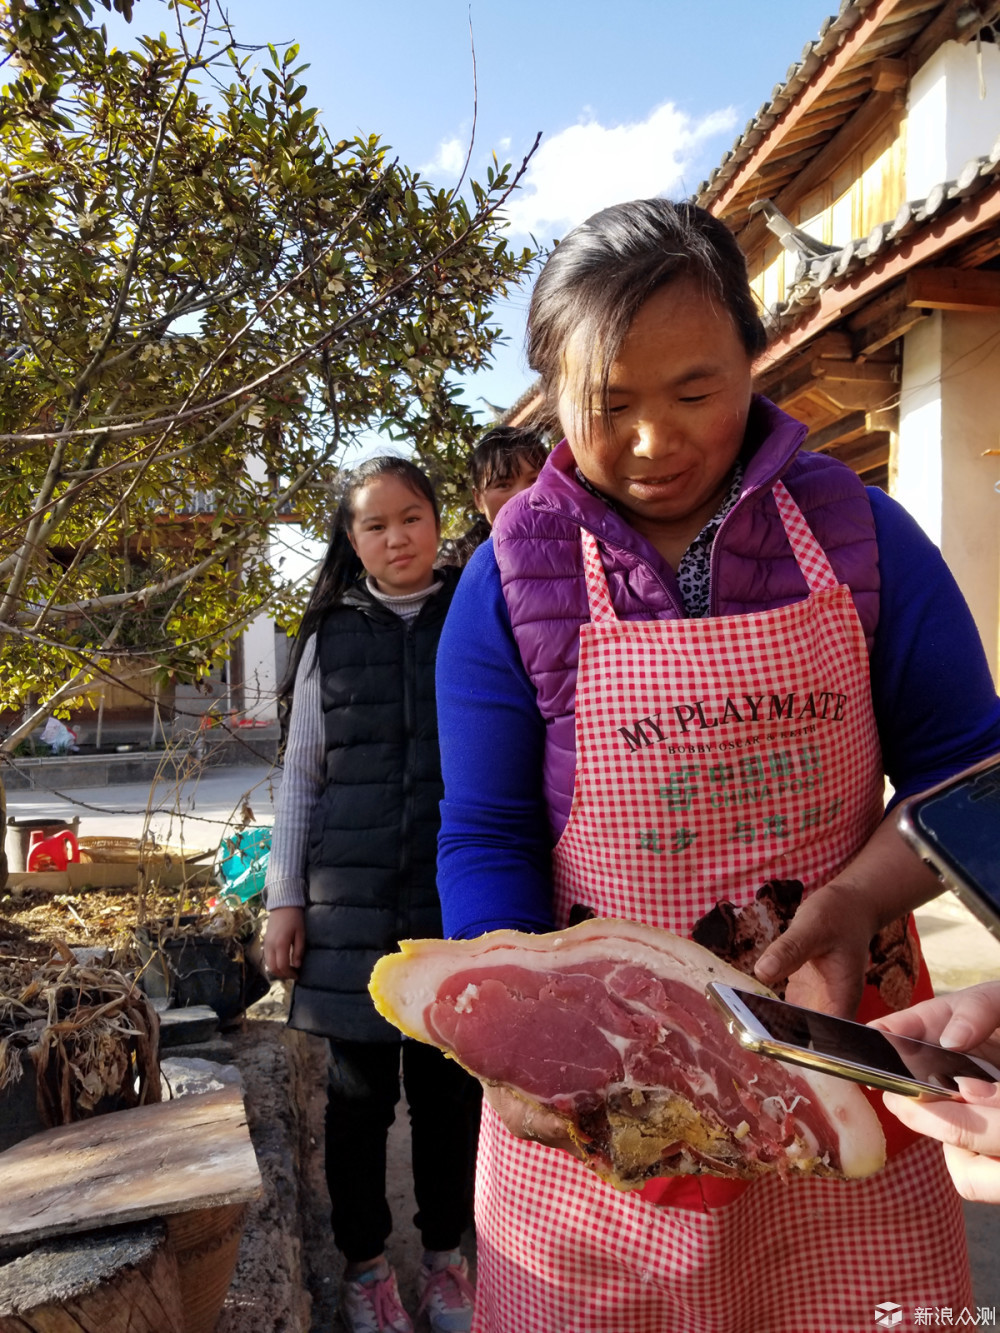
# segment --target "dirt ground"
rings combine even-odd
[[[139,919],[139,895],[135,889],[87,889],[72,893],[58,894],[17,888],[0,895],[0,963],[11,963],[17,960],[31,964],[40,964],[48,961],[59,944],[126,951],[130,945],[131,933]],[[148,898],[144,906],[148,917],[200,911],[204,897],[163,895]]]
[[[262,1198],[251,1207],[231,1288],[216,1333],[324,1333],[338,1326],[336,1309],[342,1262],[332,1243],[323,1158],[326,1044],[285,1028],[286,995],[280,983],[236,1025],[204,1046],[162,1051],[163,1058],[192,1054],[240,1070],[248,1121],[263,1180]],[[0,994],[18,994],[37,967],[72,947],[109,949],[126,965],[140,903],[135,890],[88,890],[59,895],[18,889],[0,896]],[[402,1101],[389,1139],[387,1189],[395,1226],[386,1251],[397,1272],[404,1304],[416,1312],[416,1276],[422,1249],[412,1221],[416,1208],[412,1192],[408,1115]],[[204,900],[163,897],[145,907],[159,915],[198,908]],[[475,1246],[471,1231],[462,1244],[474,1270]]]

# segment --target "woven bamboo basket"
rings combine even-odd
[[[135,838],[103,836],[84,836],[77,839],[81,862],[111,864],[144,864],[154,866],[162,865],[168,859],[195,865],[215,855],[212,849],[183,848],[163,845],[151,846]]]
[[[184,1308],[186,1333],[213,1333],[231,1283],[245,1224],[247,1204],[241,1203],[219,1206],[171,1216],[166,1219],[169,1239],[176,1259],[181,1299]]]

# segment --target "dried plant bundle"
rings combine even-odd
[[[52,962],[34,972],[28,982],[15,966],[0,971],[0,1091],[19,1078],[23,1071],[23,1052],[28,1051],[35,1065],[39,1113],[45,1125],[67,1124],[94,1114],[110,1099],[118,1109],[161,1100],[158,1052],[158,1019],[150,1002],[125,976],[109,969],[77,964],[64,946]]]

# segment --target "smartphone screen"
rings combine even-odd
[[[990,908],[1000,922],[1000,758],[957,778],[937,791],[906,803],[904,807],[917,841],[939,872],[965,901],[965,892],[974,894],[981,905]]]
[[[996,1080],[997,1074],[972,1057],[931,1044],[892,1034],[755,993],[718,986],[715,997],[737,1021],[739,1038],[756,1049],[756,1041],[763,1037],[767,1043],[759,1049],[765,1054],[809,1065],[873,1086],[888,1087],[915,1095],[923,1091],[946,1095],[957,1095],[956,1076]],[[743,1024],[737,1006],[743,1006],[756,1022],[756,1026]],[[725,1003],[730,996],[736,998],[736,1007]]]

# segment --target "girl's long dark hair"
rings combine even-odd
[[[324,615],[364,573],[364,568],[349,540],[354,520],[358,493],[371,481],[387,475],[394,476],[429,503],[433,511],[436,525],[440,526],[438,502],[431,482],[422,470],[407,459],[392,454],[370,458],[343,477],[339,501],[332,525],[330,542],[297,632],[285,676],[279,688],[279,697],[287,699],[291,696],[304,645],[317,629]]]

